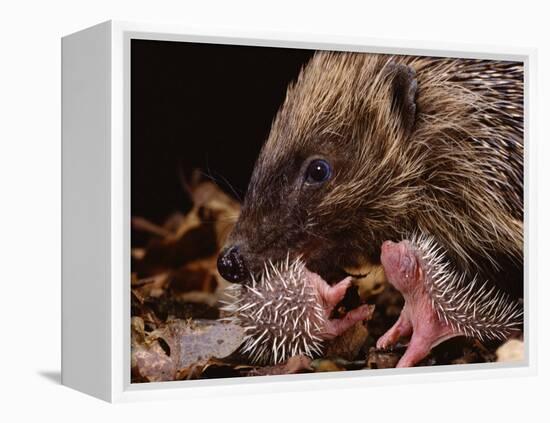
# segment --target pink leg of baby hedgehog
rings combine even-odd
[[[322,336],[323,339],[328,340],[332,339],[340,335],[356,323],[365,320],[369,319],[372,315],[374,307],[366,304],[350,311],[346,315],[340,319],[329,319],[330,315],[335,307],[344,297],[347,290],[351,284],[351,277],[346,278],[333,286],[328,285],[320,276],[312,272],[306,271],[306,275],[309,282],[315,288],[326,318],[326,324]]]
[[[407,350],[398,363],[396,367],[411,367],[427,356],[433,347],[450,338],[462,335],[450,326],[439,320],[424,283],[425,274],[409,242],[404,240],[399,243],[387,241],[382,244],[381,261],[388,280],[393,286],[401,292],[405,300],[405,304],[398,320],[377,342],[377,348],[385,349],[395,344],[399,338],[411,336]]]

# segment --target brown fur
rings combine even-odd
[[[366,257],[377,261],[382,241],[389,239],[398,241],[418,229],[433,236],[449,253],[450,259],[460,271],[496,280],[513,270],[516,293],[522,289],[523,235],[523,71],[522,63],[350,53],[322,52],[316,54],[287,92],[287,97],[274,121],[270,135],[258,159],[240,217],[229,242],[238,244],[249,269],[256,273],[266,259],[279,260],[288,254],[304,256],[312,270],[326,274],[357,263]],[[334,171],[333,177],[323,185],[313,187],[303,184],[304,168],[313,156],[330,161]]]

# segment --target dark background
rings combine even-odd
[[[243,198],[258,153],[269,132],[272,120],[284,99],[287,87],[297,76],[300,70],[313,54],[311,50],[289,49],[140,40],[131,41],[131,214],[162,223],[167,216],[176,210],[185,211],[191,206],[182,185],[182,178],[189,178],[193,169],[199,168],[233,196]]]

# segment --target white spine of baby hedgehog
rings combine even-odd
[[[451,266],[446,257],[447,252],[437,243],[434,238],[418,232],[412,236],[410,242],[416,250],[426,273],[425,284],[431,299],[432,305],[440,319],[457,331],[467,336],[477,338],[481,340],[498,339],[505,339],[522,324],[523,311],[518,302],[511,300],[506,293],[499,291],[494,285],[488,288],[488,282],[480,283],[476,276],[470,281],[466,280],[465,275],[451,270]]]
[[[245,337],[240,352],[248,357],[252,363],[263,365],[284,363],[288,358],[297,355],[305,355],[312,358],[322,354],[324,341],[339,335],[357,322],[368,318],[372,313],[372,308],[366,305],[351,311],[343,319],[329,319],[331,311],[343,298],[347,289],[351,284],[351,279],[347,278],[331,287],[317,275],[308,271],[300,258],[291,261],[288,255],[286,260],[276,264],[269,262],[265,265],[264,270],[258,277],[251,276],[251,285],[231,285],[226,291],[228,300],[223,302],[222,310],[230,315],[224,319],[245,328]]]

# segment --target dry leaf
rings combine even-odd
[[[156,335],[164,338],[174,352],[178,368],[184,368],[190,365],[205,362],[212,357],[217,358],[223,358],[233,353],[239,346],[242,342],[244,335],[244,330],[237,325],[207,320],[196,320],[188,322],[180,320],[176,320],[168,323],[163,331],[156,330]]]
[[[353,279],[353,284],[358,287],[358,293],[361,300],[363,302],[372,297],[382,292],[387,284],[387,280],[382,265],[378,264],[374,264],[368,261],[366,261],[359,266],[344,269],[349,275],[357,275]]]
[[[187,376],[193,375],[193,369],[189,367],[201,368],[212,358],[224,358],[233,353],[241,345],[244,334],[243,329],[238,326],[209,320],[199,320],[193,321],[173,320],[149,333],[145,333],[143,320],[135,316],[132,320],[132,360],[133,374],[142,379],[149,381],[159,381],[174,380],[179,374]]]
[[[357,356],[361,348],[366,342],[368,335],[368,330],[362,322],[357,322],[357,323],[344,332],[342,335],[334,339],[328,346],[325,356],[328,357],[340,357],[349,360],[354,360]],[[373,310],[374,306],[372,306]]]
[[[388,351],[378,350],[375,348],[370,348],[367,359],[367,368],[372,369],[394,368],[401,357],[401,355],[396,352],[392,351]]]
[[[252,370],[248,372],[249,377],[250,376],[281,375],[286,374],[294,374],[298,373],[309,372],[313,370],[311,364],[312,362],[310,358],[303,355],[297,355],[289,358],[285,363],[272,366],[259,367]]]
[[[524,361],[524,342],[520,340],[516,339],[511,339],[506,342],[502,345],[496,350],[497,362],[509,362]]]
[[[337,364],[334,360],[326,359],[316,359],[311,362],[311,367],[317,372],[324,372],[341,371],[346,370],[344,366]]]

